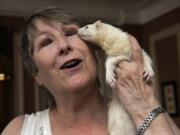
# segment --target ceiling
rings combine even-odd
[[[0,9],[0,14],[3,15],[24,16],[29,13],[35,9],[38,9],[42,7],[58,5],[69,9],[74,13],[87,21],[93,21],[99,19],[104,20],[108,22],[108,21],[114,24],[121,24],[125,23],[134,24],[142,24],[147,22],[180,6],[180,0],[1,0]]]

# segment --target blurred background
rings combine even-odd
[[[19,45],[21,33],[24,26],[24,17],[29,14],[35,9],[38,9],[42,7],[58,5],[69,9],[83,20],[85,24],[94,22],[96,20],[101,20],[112,24],[117,27],[121,28],[136,37],[142,46],[149,54],[153,58],[155,71],[156,71],[156,93],[163,106],[168,112],[180,128],[180,111],[179,113],[180,105],[180,0],[101,0],[24,0],[1,0],[0,3],[0,132],[11,119],[19,114],[30,113],[40,110],[48,106],[47,93],[35,83],[32,77],[28,75],[22,64],[22,60],[19,51]]]

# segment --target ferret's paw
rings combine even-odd
[[[106,82],[111,86],[109,87],[114,87],[116,82],[116,76],[114,72],[106,72]]]
[[[153,77],[154,79],[154,75],[155,75],[153,70],[152,67],[145,67],[143,74],[143,77],[146,82],[151,81],[152,81]]]
[[[155,74],[152,67],[152,61],[148,54],[142,49],[143,58],[144,62],[144,67],[143,78],[146,82],[154,80],[153,79]]]

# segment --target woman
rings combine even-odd
[[[98,74],[96,57],[89,47],[87,43],[80,39],[77,35],[77,29],[81,26],[76,19],[64,10],[57,8],[48,8],[37,12],[33,15],[29,17],[24,35],[22,47],[26,66],[40,85],[44,85],[47,88],[54,98],[56,103],[55,107],[36,113],[36,115],[23,115],[16,118],[10,122],[1,135],[27,135],[52,135],[108,135],[107,122],[107,111],[108,109],[106,101],[100,93],[100,84],[98,80]],[[143,122],[146,116],[154,109],[160,106],[159,102],[154,95],[154,90],[152,84],[148,84],[143,81],[143,61],[141,51],[136,39],[131,36],[129,38],[132,44],[133,52],[133,62],[123,62],[118,65],[117,71],[118,79],[117,77],[116,91],[126,109],[130,115],[137,129],[138,129]],[[167,114],[162,113],[157,116],[146,130],[145,135],[157,135],[161,134],[165,135],[180,134],[179,130]]]

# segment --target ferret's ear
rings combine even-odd
[[[101,20],[97,20],[96,23],[101,23]]]
[[[101,21],[99,20],[97,21],[96,22],[96,28],[100,28],[101,26]]]

